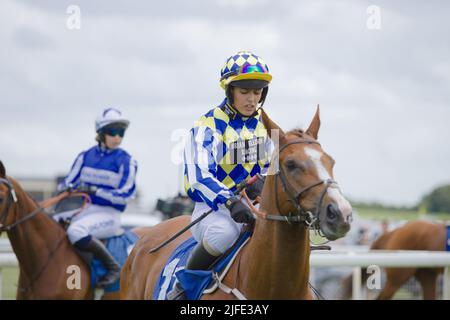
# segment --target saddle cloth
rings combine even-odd
[[[108,250],[114,257],[121,267],[123,266],[128,256],[135,244],[138,239],[138,236],[130,230],[125,230],[122,234],[106,239],[105,244]],[[95,289],[97,281],[107,273],[106,269],[100,261],[94,257],[90,262],[91,276],[91,286]],[[119,290],[120,286],[120,279],[103,290],[106,292],[115,292]]]
[[[196,246],[197,242],[192,236],[177,247],[167,261],[156,284],[152,299],[157,300],[167,300],[167,293],[171,291],[176,280],[180,282],[189,300],[198,300],[205,293],[213,293],[217,287],[217,281],[213,282],[215,274],[220,280],[224,277],[235,257],[239,251],[247,242],[251,234],[247,231],[242,233],[233,246],[223,255],[219,259],[209,270],[191,270],[185,269],[190,252]]]

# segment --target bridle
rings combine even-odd
[[[275,198],[277,210],[279,214],[263,214],[262,217],[267,220],[280,221],[291,223],[305,223],[309,228],[314,229],[320,232],[320,227],[319,214],[322,207],[324,197],[329,187],[333,184],[337,184],[337,182],[331,179],[320,180],[297,191],[289,182],[281,164],[278,170],[274,175],[275,177]],[[325,184],[325,188],[321,192],[316,202],[314,213],[301,207],[300,202],[300,197],[310,190],[323,184]],[[281,215],[279,195],[278,194],[278,179],[280,180],[283,190],[288,195],[288,201],[291,202],[296,212],[290,212],[286,215]],[[297,139],[281,146],[278,153],[278,158],[283,151],[289,146],[296,144],[316,144],[320,146],[320,143],[315,140],[303,139]],[[259,213],[258,216],[262,216]]]
[[[18,225],[25,221],[34,217],[38,213],[45,208],[39,207],[34,210],[29,214],[14,222],[10,224],[5,226],[4,224],[7,218],[10,207],[13,203],[17,203],[18,199],[15,191],[13,186],[9,180],[0,177],[0,184],[4,184],[8,190],[6,200],[6,205],[1,213],[0,220],[0,234],[5,231],[9,231]]]

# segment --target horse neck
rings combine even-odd
[[[251,239],[242,257],[239,274],[246,292],[247,297],[251,299],[296,299],[307,298],[309,294],[308,284],[309,276],[309,258],[310,254],[309,239],[309,232],[304,224],[291,224],[284,222],[258,219]],[[275,190],[266,184],[263,191],[261,206],[261,210],[270,214],[279,214],[275,205],[276,201],[274,193],[268,190]],[[273,177],[269,176],[267,180],[269,185],[273,184]]]
[[[58,242],[63,241],[64,233],[63,229],[43,212],[39,212],[33,217],[17,225],[7,232],[12,247],[20,264],[21,268],[27,275],[32,276],[47,260],[54,249]],[[37,207],[36,203],[20,188],[16,185],[15,187],[18,200],[13,206],[12,210],[9,214],[13,215],[15,221],[24,217],[34,211]]]

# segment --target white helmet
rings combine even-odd
[[[98,116],[95,122],[95,126],[96,132],[98,132],[103,128],[108,125],[114,123],[120,123],[124,125],[126,130],[128,128],[130,121],[123,117],[121,112],[118,110],[114,108],[107,108]]]

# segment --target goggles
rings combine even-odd
[[[109,128],[107,127],[102,130],[102,132],[105,134],[113,137],[119,135],[120,137],[124,137],[125,131],[125,129],[123,128],[111,127]]]
[[[257,73],[268,73],[268,71],[262,64],[258,62],[256,65],[254,65],[247,63],[240,67],[236,70],[233,70],[226,73],[222,76],[220,80],[222,80],[226,79],[231,76],[242,74]]]

